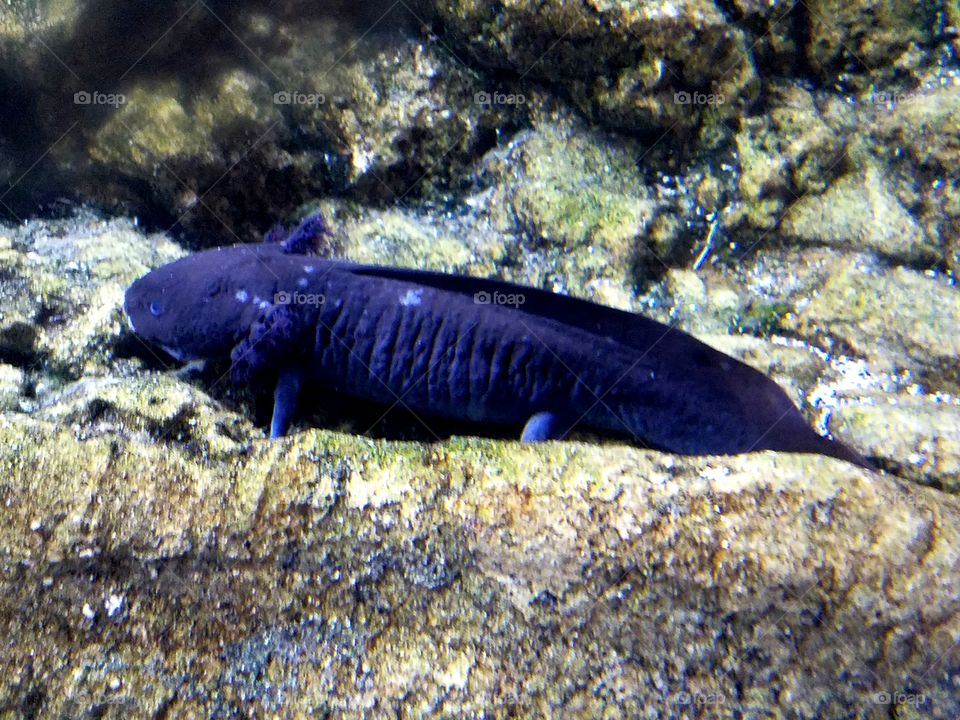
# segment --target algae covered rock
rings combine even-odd
[[[777,243],[829,245],[876,255],[919,268],[933,268],[944,262],[951,269],[956,266],[960,203],[953,171],[957,163],[954,122],[958,94],[948,75],[929,76],[923,90],[905,93],[868,92],[845,100],[822,91],[814,92],[792,83],[772,86],[768,113],[746,119],[736,138],[739,164],[738,195],[729,212],[721,216],[726,229],[743,237],[749,246],[768,238]]]
[[[867,135],[875,153],[891,166],[890,177],[897,180],[897,191],[904,201],[916,207],[918,221],[930,237],[943,239],[945,262],[955,272],[960,266],[960,184],[956,175],[960,153],[960,88],[953,82],[898,96],[867,128]]]
[[[740,165],[739,192],[743,206],[729,222],[736,225],[742,216],[751,227],[767,231],[774,228],[781,219],[786,208],[799,197],[822,192],[832,180],[842,174],[846,165],[846,141],[844,129],[852,120],[828,101],[826,105],[810,91],[796,84],[779,84],[771,87],[769,96],[770,110],[767,114],[745,118],[736,139]]]
[[[212,7],[163,5],[122,12],[113,2],[71,3],[77,21],[35,25],[36,42],[5,45],[0,31],[0,54],[10,58],[9,75],[18,79],[10,102],[23,110],[11,143],[0,127],[0,156],[10,146],[17,150],[7,204],[22,217],[53,192],[189,231],[195,247],[251,239],[307,201],[335,192],[371,203],[398,203],[403,199],[442,198],[465,181],[465,167],[496,142],[500,131],[516,126],[525,113],[523,102],[484,102],[480,78],[436,43],[425,43],[413,30],[419,22],[409,9],[386,4],[296,3],[270,9],[255,3]],[[106,36],[115,38],[108,59],[94,51]],[[0,162],[0,177],[7,176],[5,157]]]
[[[316,103],[298,103],[296,90],[286,91],[290,98],[288,123],[293,123],[299,132],[328,144],[327,155],[335,158],[333,183],[350,190],[353,197],[367,202],[397,204],[406,199],[444,197],[461,184],[473,160],[495,142],[503,127],[515,125],[525,116],[530,98],[515,90],[501,88],[491,91],[474,75],[438,47],[413,40],[397,41],[393,47],[365,46],[344,56],[346,39],[333,37],[303,43],[304,47],[282,59],[280,66],[285,85],[290,88],[309,88]]]
[[[281,126],[281,107],[272,102],[271,88],[262,80],[247,72],[237,71],[221,76],[219,84],[206,95],[197,98],[184,84],[174,81],[141,84],[128,90],[122,103],[107,117],[93,135],[88,149],[91,177],[122,177],[127,188],[134,186],[133,178],[149,189],[149,196],[140,199],[158,203],[176,214],[179,223],[202,237],[212,216],[230,216],[230,203],[250,204],[254,198],[263,199],[275,190],[281,166],[292,172],[293,160],[281,153],[271,130]],[[103,203],[125,195],[110,182],[100,188],[88,188]],[[250,230],[238,222],[225,230],[219,220],[217,231],[233,241]],[[227,168],[236,161],[236,148],[245,146],[247,161],[237,173],[226,174]]]
[[[632,279],[621,274],[649,255],[657,257],[669,256],[675,248],[654,244],[652,249],[645,239],[651,222],[662,210],[664,205],[649,192],[636,166],[637,147],[584,128],[578,121],[561,113],[539,117],[534,130],[516,137],[504,150],[490,153],[484,160],[482,179],[490,188],[477,199],[496,231],[516,241],[506,245],[505,265],[514,268],[517,279],[539,286],[583,294],[590,283],[606,276],[630,286]],[[666,266],[659,260],[656,270],[661,273]]]
[[[907,2],[896,0],[862,0],[844,3],[836,0],[812,0],[801,4],[784,0],[733,0],[728,3],[718,3],[738,26],[748,32],[759,73],[766,78],[816,75],[824,84],[862,90],[879,87],[892,91],[910,89],[926,69],[942,62],[945,41],[952,33],[943,33],[943,4],[929,1]]]
[[[894,372],[909,370],[919,381],[931,388],[956,393],[960,386],[956,357],[960,356],[960,337],[954,330],[960,320],[960,292],[946,280],[931,281],[922,274],[903,268],[885,271],[851,260],[838,263],[824,284],[795,315],[785,320],[785,324],[800,336],[827,349],[839,349],[869,359],[876,369]]]
[[[9,0],[0,13],[0,40],[8,42],[24,42],[37,33],[60,29],[72,22],[75,22],[82,9],[83,3],[76,0],[56,0],[52,2],[39,2],[35,0]]]
[[[757,93],[758,81],[744,32],[728,21],[714,3],[703,0],[684,0],[665,5],[652,2],[601,3],[552,1],[543,3],[509,2],[491,8],[488,4],[468,0],[421,3],[434,15],[446,39],[467,51],[483,67],[545,82],[565,90],[585,114],[609,126],[643,132],[692,130],[710,113],[725,119],[736,115]]]
[[[929,240],[925,232],[892,192],[886,177],[876,166],[868,166],[863,173],[852,173],[835,181],[826,192],[818,195],[806,195],[789,207],[783,218],[780,229],[787,236],[806,242],[813,242],[828,245],[843,244],[858,250],[865,249],[872,250],[879,254],[918,264],[931,264],[936,262],[942,254],[941,247]]]
[[[399,42],[388,50],[378,46],[355,49],[328,22],[315,33],[298,34],[298,41],[271,61],[278,70],[266,79],[242,68],[222,72],[201,95],[183,81],[150,82],[146,80],[128,90],[123,103],[97,128],[88,152],[97,174],[139,179],[150,192],[146,199],[173,212],[179,224],[193,232],[197,245],[248,240],[302,203],[337,188],[369,202],[390,202],[442,193],[457,183],[465,162],[492,142],[495,129],[519,108],[476,102],[476,80],[431,48],[414,41]],[[260,208],[244,218],[239,213],[243,207]]]
[[[23,371],[18,367],[4,363],[0,363],[0,411],[8,411],[20,409],[20,402],[23,389],[24,375]]]
[[[833,426],[839,434],[856,437],[859,446],[875,457],[883,457],[886,465],[899,476],[925,484],[935,485],[955,494],[960,490],[960,406],[949,397],[926,395],[900,399],[897,403],[891,403],[887,397],[878,393],[859,402],[839,408],[833,412]]]
[[[31,221],[21,226],[0,228],[0,271],[0,357],[20,368],[28,376],[33,392],[43,394],[46,385],[54,386],[85,374],[102,374],[113,359],[112,342],[126,324],[121,305],[126,287],[151,266],[176,259],[184,251],[161,235],[144,236],[129,220],[104,220],[92,214],[81,212],[59,221]]]
[[[432,445],[374,442],[317,430],[275,442],[254,440],[217,459],[183,452],[177,443],[146,443],[108,433],[79,439],[49,422],[4,419],[0,424],[0,492],[6,500],[1,536],[0,664],[31,671],[4,673],[0,697],[6,708],[36,707],[45,714],[82,713],[107,705],[131,715],[164,712],[210,716],[246,712],[386,717],[411,706],[424,713],[503,713],[640,714],[645,708],[719,718],[741,708],[816,718],[886,704],[885,694],[896,693],[903,705],[957,712],[950,676],[958,669],[958,500],[821,458],[766,454],[729,459],[680,459],[632,449],[560,443],[538,447],[460,440]],[[869,545],[849,542],[869,534]]]
[[[864,0],[860,2],[844,2],[836,0],[813,0],[805,5],[809,19],[809,43],[806,55],[814,68],[824,74],[851,69],[855,71],[892,76],[891,70],[899,63],[915,64],[903,57],[918,53],[937,33],[941,4],[927,0],[914,1],[894,0]]]

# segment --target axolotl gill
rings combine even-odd
[[[233,382],[268,382],[275,387],[271,437],[288,433],[304,385],[316,385],[387,406],[401,405],[419,416],[469,421],[499,429],[515,427],[525,442],[561,439],[576,427],[602,435],[631,437],[638,445],[681,454],[712,455],[768,450],[823,454],[870,468],[869,463],[849,447],[816,433],[783,390],[764,374],[677,329],[642,316],[574,298],[497,280],[322,259],[310,253],[316,239],[328,231],[322,216],[314,214],[289,235],[274,230],[264,243],[223,247],[194,254],[149,272],[127,289],[125,309],[136,335],[161,347],[178,360],[230,358]]]

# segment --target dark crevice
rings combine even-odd
[[[33,325],[22,322],[14,322],[0,330],[0,362],[23,368],[29,368],[43,362],[46,355],[36,349],[37,339],[37,330]]]
[[[790,19],[793,35],[796,45],[796,51],[794,55],[794,65],[792,69],[793,76],[797,78],[805,78],[816,83],[818,75],[809,59],[808,50],[812,41],[812,19],[808,8],[802,0],[798,0],[790,11]]]

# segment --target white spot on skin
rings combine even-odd
[[[262,300],[260,297],[255,295],[253,299],[253,303],[258,306],[261,304]]]
[[[249,296],[246,290],[240,289],[235,294],[235,299],[241,303],[245,303],[249,300]]]
[[[421,304],[423,289],[418,289],[416,290],[408,290],[405,294],[400,297],[400,304],[404,306],[417,306]]]
[[[123,597],[115,594],[110,594],[109,598],[104,602],[108,617],[113,617],[121,608],[123,604]]]
[[[260,301],[258,304],[258,308],[261,310],[268,309],[266,308],[270,307],[270,303],[266,301]]]
[[[313,273],[315,269],[314,266],[310,265],[305,265],[303,268],[305,273],[309,274]]]
[[[306,288],[308,284],[308,282],[307,278],[299,278],[297,282],[298,286],[302,288]]]

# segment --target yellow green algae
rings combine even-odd
[[[823,458],[768,454],[734,458],[679,458],[618,446],[551,443],[536,447],[469,438],[428,445],[367,440],[316,429],[277,441],[250,438],[214,457],[188,452],[181,443],[117,432],[81,439],[55,424],[5,416],[0,424],[0,495],[6,507],[0,549],[4,570],[0,606],[10,642],[0,645],[0,661],[14,669],[30,655],[30,674],[11,673],[0,697],[8,707],[20,707],[40,691],[45,712],[56,714],[106,707],[117,713],[171,712],[212,716],[240,706],[260,714],[323,711],[349,716],[388,717],[400,709],[443,714],[636,713],[643,708],[676,706],[693,692],[714,698],[704,717],[724,717],[747,700],[758,710],[827,716],[919,675],[935,652],[955,663],[959,500]],[[936,675],[917,688],[941,706],[956,702]],[[861,673],[869,657],[870,677],[859,685],[836,684],[836,673]],[[804,620],[825,605],[831,610],[818,624]],[[130,379],[131,398],[143,393],[142,380]]]
[[[523,280],[555,288],[560,282],[569,290],[584,294],[592,282],[605,277],[627,284],[630,278],[610,274],[615,269],[629,269],[639,250],[640,240],[658,208],[643,183],[629,147],[599,133],[590,132],[566,112],[549,111],[536,119],[534,130],[515,140],[501,158],[491,158],[486,170],[492,181],[492,195],[486,202],[494,229],[517,236],[520,245],[507,249],[508,259],[522,264]],[[668,255],[672,247],[655,247],[657,253]]]
[[[186,110],[175,96],[176,85],[171,83],[166,87],[150,87],[136,88],[131,91],[126,103],[107,121],[98,133],[98,139],[91,149],[91,155],[96,160],[133,168],[148,163],[155,167],[176,157],[190,157],[204,151],[209,140],[205,129],[188,115]]]
[[[855,258],[836,262],[822,287],[798,313],[782,321],[786,328],[814,344],[820,343],[868,359],[876,371],[911,370],[920,379],[938,389],[953,392],[960,390],[956,359],[960,354],[960,338],[954,330],[960,320],[960,296],[946,278],[932,279],[902,266],[891,270],[865,269]]]
[[[897,475],[923,484],[934,485],[955,494],[960,492],[960,407],[929,395],[901,399],[894,405],[877,395],[872,403],[861,403],[847,409],[837,417],[835,432],[855,434],[860,439],[864,451],[870,454],[884,454],[892,458],[897,458],[895,470]]]
[[[520,73],[525,77],[563,86],[581,112],[605,125],[633,130],[681,133],[695,127],[703,113],[728,118],[738,113],[744,102],[756,96],[760,86],[744,32],[727,21],[714,3],[700,0],[684,0],[666,5],[642,2],[612,3],[575,2],[507,3],[492,14],[488,5],[471,0],[436,3],[430,10],[441,22],[447,41],[463,49],[483,67]],[[709,105],[694,105],[677,100],[677,93],[696,91],[722,99]],[[599,75],[591,70],[603,66],[604,72]]]
[[[910,67],[909,56],[929,41],[930,36],[936,33],[940,4],[926,0],[881,0],[872,2],[852,3],[839,0],[815,0],[809,4],[810,34],[807,57],[816,69],[825,74],[840,68],[860,66],[865,74],[869,73],[889,82],[892,69],[898,65]]]

